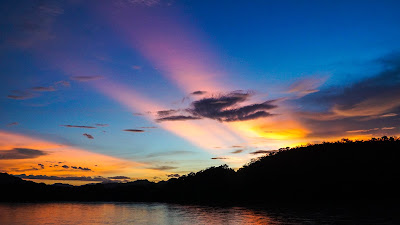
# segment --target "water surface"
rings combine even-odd
[[[381,224],[400,224],[396,217],[397,211],[391,208],[389,210],[382,207],[371,209],[348,209],[340,208],[328,209],[323,207],[310,209],[298,208],[294,209],[282,208],[236,207],[221,207],[159,203],[15,203],[11,204],[0,204],[0,225],[17,224],[37,225],[40,224],[175,224],[205,224],[209,225],[216,224],[269,224],[274,225],[289,224],[372,224],[376,225]]]

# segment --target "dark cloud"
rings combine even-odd
[[[132,113],[133,115],[138,116],[143,116],[145,114],[141,113]]]
[[[221,157],[214,157],[210,159],[216,160],[227,159],[229,158]]]
[[[74,166],[63,165],[62,167],[68,169],[70,168],[73,169],[87,171],[92,171],[92,169],[84,167],[82,167],[78,166],[80,167]]]
[[[94,137],[92,135],[85,133],[82,135],[86,137],[89,139],[94,139]]]
[[[272,152],[274,152],[274,150],[256,150],[258,151],[251,152],[249,153],[254,155],[259,154],[268,154]]]
[[[34,91],[49,92],[56,91],[56,89],[52,86],[47,87],[39,86],[37,87],[33,87],[32,90]]]
[[[141,133],[146,131],[139,129],[125,129],[122,131],[132,132],[137,133]]]
[[[181,176],[178,174],[167,174],[167,177],[172,178],[178,178]]]
[[[106,124],[95,124],[96,126],[101,127],[106,127],[110,125]]]
[[[14,148],[11,150],[1,150],[0,153],[0,160],[15,159],[27,159],[36,158],[47,154],[46,152],[39,150],[23,148]]]
[[[208,93],[205,91],[195,91],[190,94],[192,95],[202,95]]]
[[[172,121],[177,121],[194,120],[201,119],[201,117],[191,116],[178,115],[176,116],[171,116],[167,117],[159,118],[156,120],[157,122]]]
[[[169,110],[165,110],[157,111],[157,115],[160,117],[164,117],[169,116],[179,111],[180,110],[175,110],[171,109]]]
[[[14,122],[7,124],[7,126],[15,126],[19,124],[18,122]]]
[[[44,165],[42,164],[38,164],[39,167],[40,165],[41,169],[44,169]]]
[[[74,76],[70,78],[73,80],[74,80],[82,82],[92,81],[101,79],[105,78],[102,76]]]
[[[7,98],[17,100],[23,100],[30,99],[35,97],[37,96],[29,92],[25,91],[12,91],[13,93],[12,95],[8,95]]]
[[[108,177],[108,179],[117,180],[127,180],[132,179],[130,177],[122,176],[114,176],[112,177]]]
[[[80,128],[93,129],[97,127],[89,126],[75,125],[59,125],[61,126],[71,128]]]
[[[235,154],[241,153],[245,150],[241,149],[240,149],[238,150],[233,151],[230,153]]]
[[[99,176],[94,177],[86,176],[78,176],[62,177],[56,176],[38,175],[29,175],[22,174],[18,175],[13,175],[15,176],[24,179],[33,179],[50,180],[54,180],[73,181],[90,181],[99,182],[97,181],[104,182],[109,182],[112,180]]]
[[[191,103],[191,107],[183,111],[190,115],[172,115],[178,111],[174,110],[166,110],[167,115],[158,114],[160,118],[157,119],[158,122],[168,121],[187,120],[206,118],[217,120],[221,122],[243,121],[272,116],[272,114],[266,111],[276,108],[277,106],[273,104],[276,100],[266,101],[262,103],[243,106],[238,105],[250,99],[253,93],[240,91],[235,91],[225,95],[221,95],[217,97],[205,98]]]
[[[148,169],[161,170],[171,170],[176,169],[179,167],[167,166],[157,166],[153,167],[149,167]]]

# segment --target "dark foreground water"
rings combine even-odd
[[[30,224],[34,225],[43,224],[174,224],[204,224],[208,225],[215,224],[312,224],[368,224],[372,225],[387,224],[400,224],[400,220],[398,220],[398,210],[391,208],[385,208],[385,206],[370,208],[366,207],[338,208],[314,207],[278,208],[246,207],[221,207],[156,203],[34,203],[0,204],[0,225],[17,224]]]

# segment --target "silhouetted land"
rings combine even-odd
[[[400,199],[400,139],[383,137],[378,139],[374,138],[368,141],[351,141],[344,139],[340,141],[283,149],[252,161],[235,172],[226,165],[208,168],[198,172],[156,183],[142,180],[126,183],[93,184],[80,186],[46,185],[24,180],[4,173],[0,174],[1,201],[161,201],[174,202],[257,203],[337,203],[341,204],[364,203],[388,203],[397,204]]]

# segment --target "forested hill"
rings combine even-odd
[[[22,180],[7,174],[0,174],[0,188],[3,195],[0,201],[150,201],[207,202],[286,203],[310,203],[314,202],[335,203],[385,202],[396,204],[400,199],[400,186],[398,181],[400,177],[400,139],[383,137],[378,139],[374,138],[368,141],[350,141],[345,139],[337,142],[330,142],[293,148],[287,148],[271,153],[249,163],[236,171],[225,165],[210,168],[166,181],[155,183],[144,180],[125,183],[97,184],[78,186],[44,185]]]

